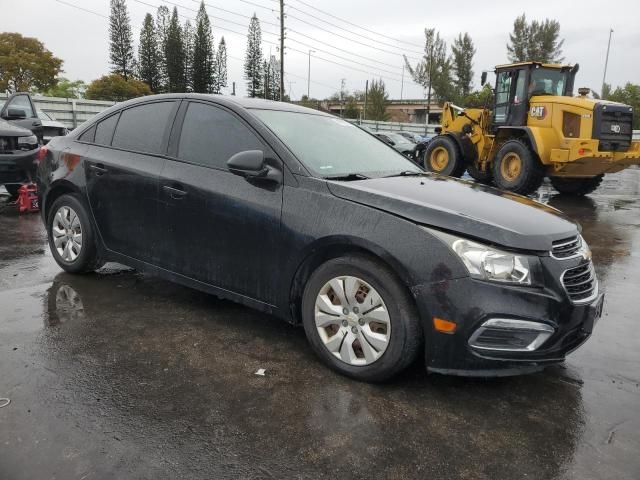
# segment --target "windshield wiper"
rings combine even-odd
[[[326,176],[323,178],[330,180],[346,181],[361,180],[367,179],[371,178],[367,176],[359,173],[350,173],[346,174],[331,176]]]
[[[385,176],[383,178],[397,177],[400,176],[420,176],[426,173],[421,171],[419,172],[411,170],[406,170],[400,172]]]

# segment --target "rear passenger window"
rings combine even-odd
[[[95,135],[96,131],[96,127],[95,125],[80,135],[78,139],[79,141],[92,143],[94,140]]]
[[[94,143],[101,145],[110,145],[113,134],[118,118],[118,113],[102,121],[97,125],[95,135]]]
[[[130,108],[122,111],[113,139],[112,146],[119,148],[147,153],[160,154],[164,153],[164,146],[163,141],[165,132],[169,123],[173,118],[172,114],[175,101],[146,104]]]
[[[230,157],[239,152],[249,150],[263,150],[264,146],[252,130],[231,113],[213,106],[200,103],[190,103],[187,110],[181,132],[178,150],[178,158],[187,162],[217,168],[226,168],[226,162]]]

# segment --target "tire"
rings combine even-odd
[[[430,141],[425,153],[424,164],[426,170],[443,175],[459,178],[464,173],[466,166],[462,155],[457,145],[454,140],[447,136],[439,136]]]
[[[603,180],[604,174],[603,174],[589,178],[578,178],[556,177],[551,177],[550,180],[553,186],[559,193],[578,196],[583,196],[591,193],[597,189]]]
[[[543,167],[536,155],[527,144],[522,141],[513,139],[505,142],[499,149],[493,163],[493,180],[495,185],[499,188],[523,195],[527,195],[537,190],[541,185],[545,175]]]
[[[315,270],[307,282],[302,298],[302,319],[307,338],[313,350],[327,366],[342,374],[355,379],[368,382],[379,382],[387,380],[402,371],[414,361],[422,346],[422,331],[416,310],[411,298],[393,272],[375,261],[361,255],[350,255],[328,260]],[[336,281],[353,301],[348,304],[349,315],[344,314],[343,305],[337,299],[331,283],[335,285]],[[375,301],[379,308],[362,310],[368,301]],[[320,320],[327,319],[327,325],[318,328],[316,321],[316,312]],[[340,277],[348,277],[346,283],[339,281]],[[387,312],[387,325],[381,320]],[[348,295],[349,290],[356,291],[356,295]],[[360,340],[364,341],[367,348],[362,348]],[[323,310],[317,312],[317,305],[321,305]],[[355,289],[350,286],[355,284],[360,289]],[[371,354],[368,359],[365,350]],[[321,313],[328,310],[329,315]]]
[[[94,229],[86,208],[83,203],[75,194],[65,194],[54,201],[47,219],[47,229],[49,245],[54,258],[61,268],[70,273],[84,273],[93,271],[101,267],[104,263],[99,257],[97,247],[97,240]],[[80,245],[78,248],[78,232],[80,236]],[[67,252],[66,248],[67,244],[71,245]],[[61,247],[62,253],[57,249]],[[60,213],[60,217],[56,216]]]
[[[493,176],[491,171],[489,168],[485,173],[479,170],[474,163],[469,163],[467,166],[467,173],[476,181],[483,184],[488,185],[492,184]]]

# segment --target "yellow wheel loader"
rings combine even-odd
[[[595,190],[601,182],[604,174],[617,172],[631,165],[640,165],[640,141],[632,141],[633,108],[623,104],[587,98],[590,89],[579,89],[579,96],[573,97],[574,80],[579,66],[526,62],[495,67],[496,83],[491,107],[464,109],[445,102],[439,134],[431,140],[425,152],[424,165],[427,170],[459,178],[466,171],[476,180],[487,184],[492,183],[499,188],[526,195],[538,189],[545,176],[550,178],[552,185],[561,193],[579,195],[587,194]],[[483,72],[482,85],[487,80]]]

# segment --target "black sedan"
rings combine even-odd
[[[149,96],[114,106],[66,136],[54,138],[45,149],[39,169],[42,212],[54,258],[65,271],[80,273],[94,271],[106,261],[115,261],[274,314],[290,322],[303,325],[312,349],[329,367],[357,379],[379,381],[397,374],[422,354],[429,371],[465,375],[503,375],[532,371],[561,360],[588,338],[601,311],[602,298],[587,247],[576,224],[556,210],[515,195],[475,184],[425,173],[404,156],[346,121],[316,111],[284,103],[193,94]]]

